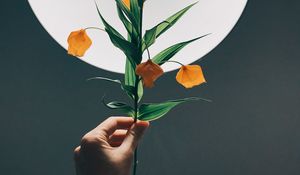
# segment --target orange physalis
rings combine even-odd
[[[75,56],[77,56],[82,57],[85,53],[87,49],[91,46],[92,42],[88,35],[87,34],[85,29],[81,29],[81,30],[71,32],[69,36],[67,41],[68,41],[69,46],[68,47],[68,54]]]
[[[176,78],[177,82],[184,86],[186,88],[191,88],[195,86],[199,85],[206,82],[205,78],[203,74],[202,69],[199,65],[183,65],[177,74]]]
[[[158,78],[164,73],[162,68],[157,64],[152,62],[151,59],[147,59],[149,60],[145,62],[140,64],[136,67],[136,74],[142,77],[144,86],[150,88],[154,86],[154,81]]]
[[[123,2],[126,6],[129,10],[130,8],[130,0],[123,0]]]

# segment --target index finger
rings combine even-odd
[[[108,138],[111,135],[118,129],[127,129],[131,127],[134,122],[134,119],[130,117],[110,117],[104,121],[94,129],[93,128],[92,132],[104,135],[106,137],[104,138]]]

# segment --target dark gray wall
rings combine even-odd
[[[201,61],[209,84],[186,91],[174,82],[175,71],[159,79],[155,89],[147,90],[145,98],[149,101],[161,101],[166,99],[190,96],[201,96],[215,100],[210,104],[202,102],[185,104],[174,110],[165,118],[153,123],[142,144],[140,159],[139,174],[148,175],[182,174],[229,175],[296,175],[300,174],[300,73],[299,69],[300,63],[300,2],[295,0],[286,1],[282,0],[256,1],[250,0],[241,20],[224,42]],[[122,78],[120,75],[102,71],[68,55],[43,29],[33,14],[27,2],[19,1],[1,1],[0,9],[1,28],[0,55],[1,59],[0,80],[0,174],[13,175],[74,175],[72,152],[83,134],[94,127],[112,113],[100,104],[99,100],[105,91],[112,100],[121,94],[119,87],[100,82],[86,83],[84,79],[95,76],[106,76]]]

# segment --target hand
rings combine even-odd
[[[81,145],[76,148],[74,152],[75,157],[75,161],[76,171],[78,175],[129,175],[132,165],[134,151],[143,135],[145,130],[149,127],[149,122],[138,121],[135,124],[133,119],[128,117],[111,117],[107,119],[94,129],[89,132],[83,137],[81,141]]]

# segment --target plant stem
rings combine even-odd
[[[142,29],[143,21],[143,4],[142,2],[140,9],[140,24],[139,30],[140,28],[139,35],[138,43],[139,51],[139,55],[137,56],[141,57],[138,59],[142,60],[143,55],[142,46],[143,38],[142,34],[143,28]],[[134,106],[135,114],[134,119],[134,123],[138,122],[137,121],[138,115],[138,103],[139,99],[138,94],[138,88],[139,82],[140,80],[138,75],[136,75],[135,82],[135,93]],[[138,163],[138,144],[134,152],[133,169],[133,175],[136,175]]]
[[[151,59],[151,57],[149,49],[146,43],[144,44],[146,44],[146,48],[148,56],[148,59]]]
[[[139,80],[137,75],[136,77],[135,88],[136,92],[135,90],[134,107],[134,123],[138,122],[137,121],[138,113],[138,87]],[[136,175],[137,168],[138,162],[138,158],[137,160],[138,156],[137,154],[138,150],[138,146],[137,146],[134,152],[133,168],[133,175]]]
[[[167,60],[169,61],[164,61],[163,63],[169,62],[172,63],[176,63],[182,66],[183,66],[185,65],[177,61],[171,60]]]
[[[138,162],[138,146],[137,146],[134,153],[134,162],[133,171],[133,175],[136,175],[137,168]]]
[[[138,115],[138,101],[139,99],[138,94],[138,90],[139,78],[136,74],[135,83],[135,87],[134,102],[134,123],[138,122],[137,121]]]

